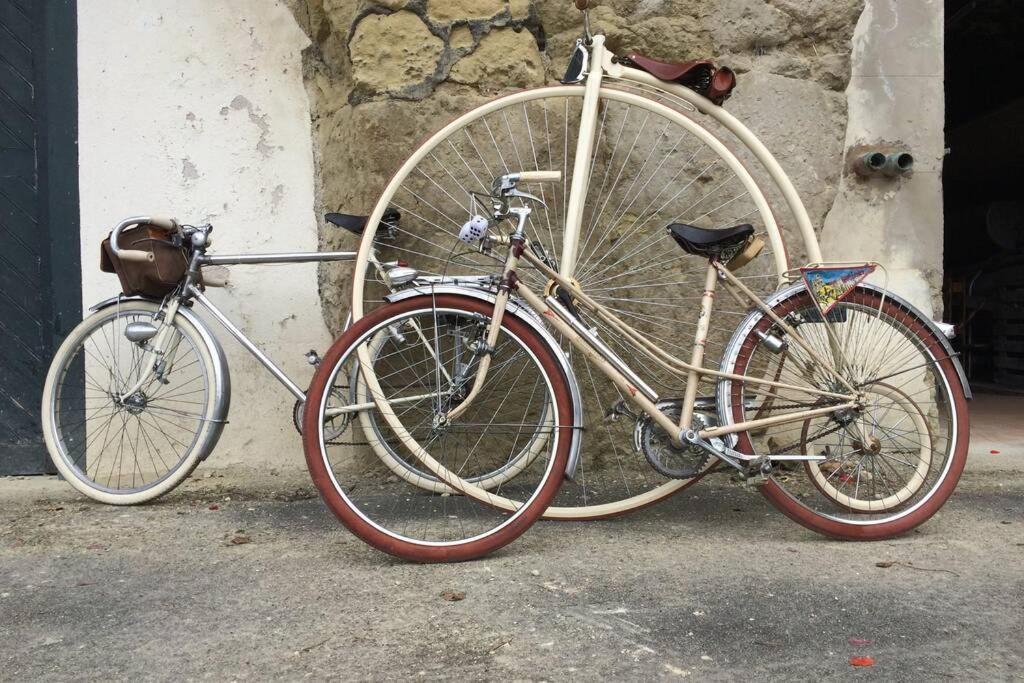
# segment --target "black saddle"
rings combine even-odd
[[[727,260],[733,256],[747,243],[755,232],[753,226],[746,224],[727,229],[713,230],[682,224],[673,224],[667,227],[669,232],[682,249],[691,254],[704,257]]]
[[[325,220],[329,223],[342,228],[360,237],[365,230],[369,217],[367,216],[358,216],[339,213],[329,213],[325,215]],[[388,208],[383,215],[379,228],[391,233],[397,225],[401,217],[400,212],[393,208]]]

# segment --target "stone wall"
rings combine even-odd
[[[306,81],[312,108],[319,183],[318,194],[322,209],[369,213],[388,180],[418,142],[462,112],[500,92],[558,81],[583,22],[569,0],[288,0],[294,14],[313,42],[306,55]],[[620,53],[632,50],[671,61],[711,56],[739,72],[739,86],[727,108],[750,126],[776,155],[796,184],[816,226],[821,226],[833,203],[842,172],[847,118],[845,90],[850,76],[850,42],[865,0],[606,0],[592,13],[595,25],[607,35],[609,48]],[[343,265],[322,270],[321,292],[329,325],[337,328],[347,309],[350,272]],[[334,248],[352,247],[353,238],[324,229],[322,246]],[[779,220],[788,225],[789,217],[780,213]]]

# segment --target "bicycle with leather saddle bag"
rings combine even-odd
[[[55,355],[44,385],[42,416],[44,437],[53,463],[69,483],[85,495],[108,504],[133,504],[149,501],[173,489],[210,455],[227,421],[230,402],[230,374],[222,348],[197,307],[222,324],[296,399],[293,418],[297,428],[301,421],[306,394],[205,296],[205,288],[225,285],[224,265],[287,264],[352,260],[355,252],[211,255],[212,225],[185,225],[168,218],[143,216],[122,220],[100,246],[100,269],[117,275],[122,294],[92,306],[90,315],[71,332]],[[379,275],[395,282],[418,273],[397,264],[379,264]],[[312,364],[318,363],[318,355],[311,351],[306,358]],[[337,223],[338,216],[331,214],[326,222]],[[387,220],[398,221],[401,217],[392,213]],[[346,229],[362,228],[348,221]]]

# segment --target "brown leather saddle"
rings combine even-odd
[[[663,81],[678,83],[692,89],[719,106],[730,97],[736,85],[736,77],[734,72],[726,67],[717,68],[711,60],[693,60],[681,63],[673,63],[656,60],[634,52],[627,54],[625,58],[620,60],[623,64],[643,70]]]

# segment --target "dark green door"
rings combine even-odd
[[[74,0],[0,0],[0,475],[41,473],[49,470],[40,428],[40,407],[43,380],[57,343],[81,317],[77,172],[77,111],[76,8]]]

